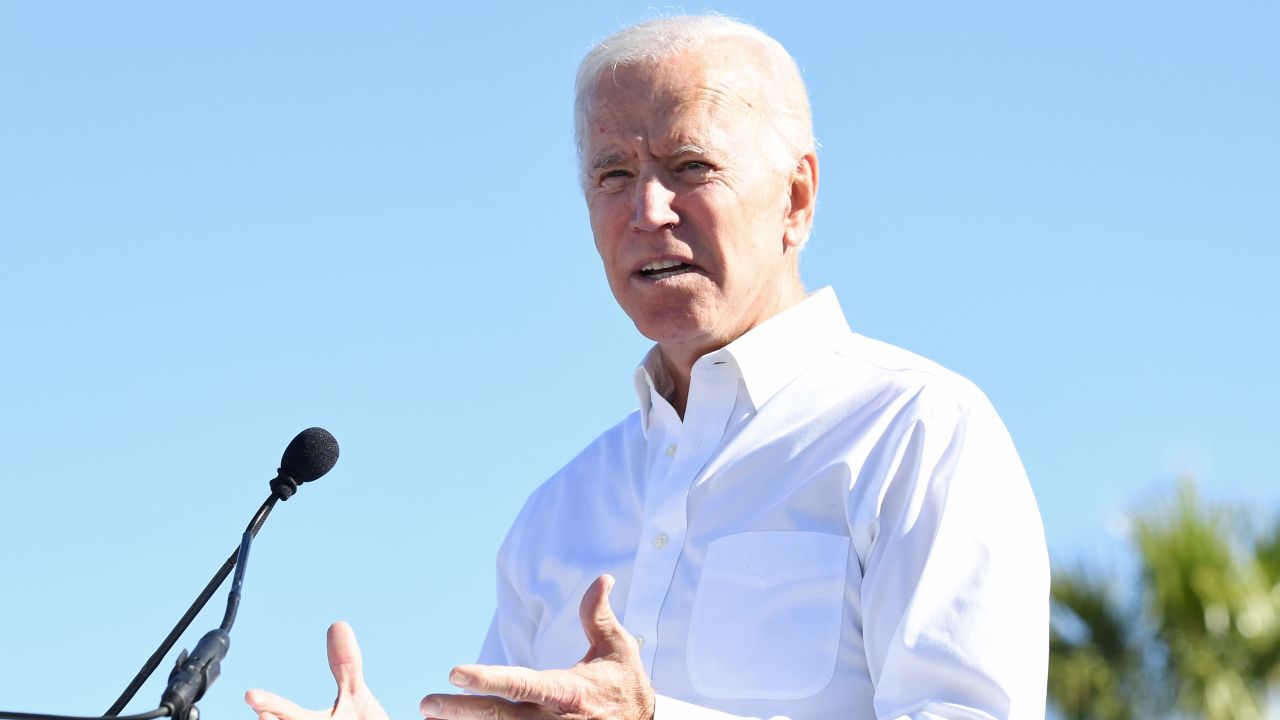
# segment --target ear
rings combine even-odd
[[[817,153],[811,150],[799,159],[791,176],[789,192],[789,201],[784,222],[784,249],[794,250],[802,246],[811,228],[816,202],[819,177]]]

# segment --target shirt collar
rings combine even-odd
[[[672,384],[661,362],[658,345],[654,345],[647,353],[639,366],[635,370],[633,381],[638,400],[641,417],[641,426],[647,438],[650,425],[649,420],[652,409],[654,395],[665,396],[671,392]]]
[[[820,353],[833,347],[837,340],[851,332],[833,288],[825,287],[809,295],[801,302],[758,325],[725,347],[699,358],[692,371],[695,379],[711,365],[724,365],[729,359],[738,372],[756,411],[804,370]],[[642,427],[647,434],[654,393],[664,397],[670,392],[672,384],[662,365],[656,344],[646,355],[633,377],[640,407]]]

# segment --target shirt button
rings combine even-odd
[[[645,637],[642,635],[635,635],[636,643],[637,641],[638,648],[642,649],[645,644]]]
[[[667,546],[669,539],[668,535],[665,533],[660,533],[654,537],[652,543],[654,548],[658,550],[662,550]]]
[[[666,448],[665,453],[668,457],[672,457],[676,454],[677,450],[677,444],[671,444]]]

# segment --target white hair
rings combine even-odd
[[[575,138],[580,167],[585,173],[586,135],[590,96],[605,72],[627,66],[651,64],[725,40],[745,40],[760,49],[756,65],[764,79],[760,90],[772,124],[777,133],[788,170],[804,155],[815,149],[810,104],[799,68],[791,56],[779,42],[752,25],[721,15],[695,15],[659,18],[624,29],[597,44],[580,62],[575,85]]]

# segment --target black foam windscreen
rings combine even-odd
[[[281,459],[281,470],[289,474],[296,482],[300,483],[312,481],[324,475],[332,469],[339,456],[339,446],[333,435],[323,428],[311,427],[299,433],[285,449]]]

